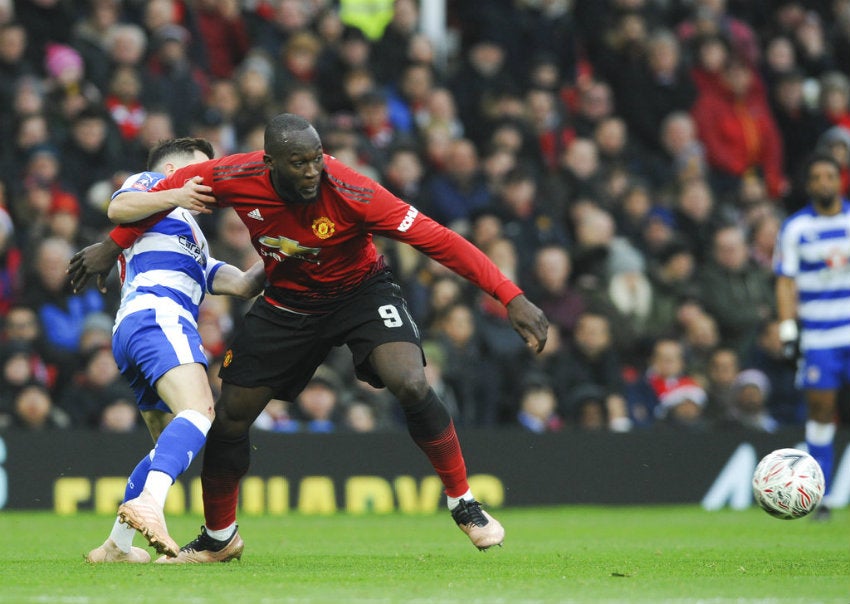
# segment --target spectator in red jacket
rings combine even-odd
[[[742,61],[732,58],[725,66],[716,85],[702,90],[692,110],[698,128],[699,136],[706,148],[708,162],[713,174],[713,182],[718,193],[730,193],[736,189],[742,176],[755,169],[762,172],[771,197],[776,198],[784,194],[788,186],[783,169],[783,151],[781,137],[755,72]]]

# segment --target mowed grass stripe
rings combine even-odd
[[[507,529],[506,545],[480,554],[453,524],[448,514],[417,516],[404,515],[243,517],[239,529],[247,544],[242,562],[211,566],[87,565],[82,556],[105,539],[113,519],[87,514],[63,518],[49,513],[1,512],[0,527],[6,546],[0,553],[0,603],[65,602],[79,604],[118,602],[225,603],[236,604],[303,602],[507,602],[636,602],[805,604],[850,602],[850,510],[836,510],[830,523],[775,520],[759,510],[706,512],[696,506],[662,506],[654,507],[572,507],[494,510]],[[202,518],[188,516],[168,518],[170,531],[180,544],[196,536]]]

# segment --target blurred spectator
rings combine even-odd
[[[121,19],[122,15],[122,3],[118,0],[90,0],[84,17],[77,20],[72,26],[72,45],[80,54],[84,62],[86,75],[102,91],[106,90],[111,65],[108,38]]]
[[[392,19],[387,25],[379,39],[374,44],[374,58],[373,63],[377,79],[383,84],[391,84],[399,80],[408,60],[408,49],[419,25],[419,8],[417,0],[395,0],[393,4]]]
[[[583,385],[576,388],[569,397],[567,407],[572,414],[565,419],[571,424],[582,430],[599,431],[606,431],[609,426],[608,414],[605,402],[605,394],[602,388],[592,385]]]
[[[816,151],[820,151],[832,156],[838,163],[841,169],[842,194],[846,195],[850,194],[850,127],[838,126],[833,126],[824,132],[817,140]]]
[[[189,54],[191,35],[188,30],[177,24],[167,24],[154,31],[152,39],[152,52],[146,66],[147,78],[147,92],[154,103],[160,104],[167,110],[173,121],[175,132],[178,136],[188,135],[193,116],[197,114],[208,89],[209,79],[204,73],[192,60]]]
[[[826,130],[828,122],[823,114],[811,108],[806,102],[804,91],[805,76],[801,71],[793,69],[778,74],[771,90],[771,109],[783,142],[784,156],[783,170],[791,177],[796,173],[806,157],[814,148],[820,134]]]
[[[372,90],[358,97],[355,104],[355,111],[357,130],[360,139],[363,143],[360,149],[364,161],[378,170],[383,170],[388,160],[390,150],[395,146],[412,143],[411,138],[391,120],[387,94],[376,90]]]
[[[422,161],[415,148],[410,146],[400,145],[389,149],[388,159],[383,171],[382,184],[392,193],[414,206],[421,206],[424,169]]]
[[[112,341],[112,333],[114,325],[114,318],[107,314],[102,312],[96,312],[87,316],[83,324],[82,332],[80,337],[79,348],[80,353],[85,355],[96,349],[111,347]]]
[[[692,376],[702,384],[706,382],[712,355],[721,344],[721,340],[718,327],[718,323],[712,315],[704,312],[700,312],[684,325],[682,340],[686,363]]]
[[[15,241],[14,223],[6,210],[0,205],[0,316],[4,316],[18,299],[22,291],[22,268],[23,258],[20,250]],[[0,188],[4,187],[0,183]]]
[[[796,364],[789,363],[782,355],[783,345],[779,338],[779,323],[777,319],[771,318],[760,324],[755,342],[745,358],[744,367],[757,369],[767,376],[771,387],[770,391],[767,395],[767,407],[771,415],[784,425],[801,425],[806,419],[806,408],[801,392],[796,386]]]
[[[636,426],[649,426],[657,420],[672,425],[691,428],[701,427],[703,420],[703,410],[707,397],[705,392],[687,371],[682,347],[680,343],[672,339],[661,338],[655,343],[649,365],[641,379],[628,388],[627,399],[631,419]]]
[[[11,107],[14,96],[14,89],[23,76],[33,74],[35,70],[32,64],[26,59],[27,39],[27,32],[21,24],[16,22],[0,23],[0,106],[6,108]],[[3,116],[3,129],[5,133],[7,128],[11,128],[12,124],[5,123],[9,116]]]
[[[352,107],[345,107],[343,95],[339,95],[339,85],[350,71],[364,69],[371,73],[370,59],[371,55],[371,46],[362,31],[354,27],[345,26],[338,48],[318,64],[318,86],[320,101],[330,115]]]
[[[102,93],[95,85],[85,79],[85,68],[82,57],[74,48],[63,44],[49,43],[46,48],[44,67],[48,77],[47,81],[48,95],[48,113],[65,125],[72,123],[79,114],[87,108],[99,106],[102,100]]]
[[[69,379],[70,367],[72,359],[70,354],[64,353],[49,345],[44,337],[40,321],[34,309],[26,305],[16,304],[9,308],[5,316],[2,338],[3,345],[18,345],[29,352],[29,364],[33,377],[43,383],[54,393],[59,393]]]
[[[706,417],[714,421],[725,420],[729,419],[735,406],[735,395],[736,380],[740,371],[740,360],[737,352],[729,348],[715,348],[709,358],[707,367],[705,388],[707,393]]]
[[[547,195],[551,195],[551,202],[555,208],[568,207],[578,199],[586,198],[603,203],[604,187],[604,175],[601,170],[598,148],[593,140],[586,138],[577,138],[571,142],[560,158],[558,171],[554,174]]]
[[[772,274],[772,262],[776,240],[781,226],[781,218],[772,207],[768,212],[755,220],[750,229],[749,242],[749,254],[752,261],[767,274]]]
[[[714,194],[707,181],[700,179],[693,179],[683,183],[675,195],[674,214],[676,229],[681,236],[682,241],[687,243],[697,262],[702,266],[710,256],[712,240],[715,232],[721,225],[723,219],[721,212],[717,206]]]
[[[235,68],[243,59],[251,45],[245,21],[241,13],[241,3],[237,0],[199,0],[192,5],[197,18],[197,24],[209,67],[209,74],[215,78],[230,78]]]
[[[134,393],[119,372],[110,345],[104,345],[90,350],[82,356],[83,365],[75,375],[71,384],[64,391],[58,401],[63,410],[69,415],[74,426],[84,428],[99,428],[102,424],[104,410],[118,400],[135,401]]]
[[[146,166],[149,152],[158,142],[175,137],[173,122],[168,112],[162,109],[153,109],[146,112],[138,135],[135,139],[124,144],[126,148],[125,157],[125,169],[136,170]]]
[[[553,91],[539,88],[532,88],[526,94],[525,100],[529,123],[535,135],[539,149],[539,155],[543,161],[543,166],[548,172],[557,169],[559,158],[576,136],[575,132],[567,122],[565,110],[561,105],[560,100]]]
[[[12,425],[18,428],[31,431],[58,429],[63,429],[70,426],[70,422],[63,410],[55,406],[51,394],[42,384],[28,384],[19,390],[13,399],[13,410]]]
[[[98,108],[89,108],[80,112],[72,122],[68,139],[62,147],[62,176],[78,199],[85,197],[93,184],[98,181],[108,179],[120,168],[127,168],[121,161],[120,140],[112,122],[106,113]],[[101,227],[109,224],[105,214],[94,214],[90,205],[86,204],[82,207],[85,213],[84,222],[89,225]]]
[[[103,40],[108,51],[113,70],[120,66],[126,66],[138,68],[142,67],[143,60],[148,49],[148,38],[143,28],[133,23],[118,23],[109,29]]]
[[[444,172],[434,175],[426,184],[426,210],[429,216],[441,224],[448,225],[457,230],[464,231],[468,229],[468,222],[474,212],[492,204],[492,196],[481,171],[479,158],[475,145],[469,139],[460,139],[450,143]]]
[[[240,139],[244,139],[252,129],[264,124],[274,114],[274,75],[273,66],[270,59],[262,53],[252,53],[241,64],[235,75],[239,96],[241,101],[239,110],[234,118],[237,134]]]
[[[138,408],[132,396],[116,398],[104,408],[101,414],[101,419],[100,430],[106,432],[116,432],[121,433],[135,431],[139,426],[139,420]]]
[[[141,96],[143,84],[140,72],[133,66],[126,65],[116,67],[110,78],[104,103],[106,108],[117,127],[121,138],[125,141],[132,141],[138,136],[146,115],[146,109],[141,101]]]
[[[461,65],[449,81],[449,86],[455,97],[460,118],[464,124],[468,136],[477,142],[483,140],[486,135],[485,126],[486,105],[494,101],[497,94],[505,90],[511,90],[514,86],[512,79],[506,67],[506,51],[497,39],[488,35],[483,35],[479,40],[475,41],[464,55]]]
[[[338,377],[330,370],[325,371],[317,370],[302,392],[298,396],[296,400],[296,417],[300,420],[303,431],[314,433],[330,433],[338,430],[339,416],[341,412],[339,399],[341,387]]]
[[[514,244],[518,257],[517,276],[528,274],[532,267],[536,251],[543,245],[558,245],[566,247],[570,243],[565,229],[554,220],[547,210],[545,201],[538,191],[539,187],[533,173],[527,168],[520,166],[505,174],[500,193],[495,201],[495,206],[502,218],[503,224],[502,233]]]
[[[602,391],[600,396],[604,411],[604,415],[610,423],[610,429],[618,431],[627,431],[630,427],[625,397],[625,386],[622,374],[622,360],[613,346],[610,322],[604,315],[588,311],[579,316],[567,357],[569,361],[561,376],[568,396],[560,400],[560,411],[564,418],[577,418],[579,409],[571,405],[577,403],[573,394],[578,389],[592,386]]]
[[[609,85],[603,81],[593,81],[579,91],[578,104],[572,122],[578,137],[585,138],[590,138],[601,120],[615,114],[613,94]]]
[[[713,186],[722,194],[727,194],[736,188],[738,180],[749,170],[757,169],[763,172],[771,198],[778,198],[787,192],[788,184],[784,172],[784,161],[781,137],[767,102],[763,87],[751,67],[733,58],[722,69],[719,80],[712,86],[701,91],[692,111],[697,124],[700,138],[706,147],[708,162],[712,169]]]
[[[707,311],[717,319],[723,342],[742,353],[750,346],[760,323],[771,315],[775,303],[770,278],[753,264],[749,257],[745,236],[741,229],[735,226],[726,226],[715,232],[712,250],[712,258],[700,274],[702,297]]]
[[[564,423],[562,418],[557,413],[557,402],[554,391],[544,380],[537,380],[528,378],[520,396],[519,410],[517,420],[520,426],[533,433],[558,432],[563,428]]]
[[[574,331],[579,315],[585,310],[587,305],[583,296],[571,285],[572,259],[566,247],[555,244],[548,244],[541,247],[536,251],[530,279],[525,287],[529,298],[544,311],[551,325],[556,326],[565,337],[569,337]],[[526,282],[521,273],[520,283]]]
[[[444,366],[444,378],[454,391],[457,397],[460,419],[458,426],[493,426],[499,415],[499,406],[501,391],[501,381],[498,366],[487,356],[483,347],[482,336],[477,327],[472,309],[464,303],[455,302],[448,305],[435,319],[431,335],[439,340],[446,350],[446,362]]]
[[[779,424],[770,414],[767,408],[767,400],[770,393],[770,384],[766,375],[757,369],[749,369],[739,373],[734,381],[733,390],[733,404],[728,418],[730,422],[753,430],[770,433],[775,431],[779,428]]]
[[[678,42],[674,34],[668,30],[657,30],[647,39],[645,52],[633,69],[625,71],[615,81],[615,91],[617,112],[628,124],[635,139],[643,149],[656,154],[662,151],[660,136],[662,123],[667,116],[676,111],[688,111],[696,99],[696,88],[682,60]]]
[[[292,418],[290,411],[290,403],[279,399],[271,399],[255,421],[253,427],[260,430],[283,433],[294,433],[300,431],[301,428],[298,421]]]
[[[291,35],[306,28],[308,24],[309,15],[305,4],[299,0],[278,0],[270,3],[258,6],[254,9],[256,13],[249,28],[254,48],[261,49],[270,56],[278,56],[283,45]]]
[[[66,270],[72,255],[72,248],[68,242],[54,237],[39,242],[35,249],[31,275],[27,279],[27,290],[26,303],[36,309],[43,327],[46,339],[49,344],[65,352],[73,352],[77,350],[85,319],[88,315],[105,309],[105,302],[101,293],[92,288],[74,294],[67,279]]]
[[[687,41],[697,36],[705,36],[709,35],[722,36],[730,41],[733,51],[751,66],[757,65],[760,58],[760,50],[755,32],[748,24],[729,13],[726,0],[697,0],[690,3],[691,13],[688,18],[678,25],[677,34],[682,40]]]
[[[675,311],[681,300],[698,297],[699,287],[695,278],[696,261],[690,249],[683,241],[675,239],[662,248],[657,256],[657,262],[650,266],[647,273],[652,286],[652,307],[646,323],[645,334],[653,339],[673,333],[676,325]]]
[[[285,42],[280,52],[280,56],[275,65],[275,96],[280,97],[296,86],[316,86],[318,82],[318,72],[319,60],[322,47],[320,39],[313,33],[304,31],[295,33]]]
[[[819,106],[823,114],[831,124],[850,128],[850,78],[839,72],[830,72],[820,77],[820,89]]]
[[[490,295],[482,292],[477,294],[476,312],[478,316],[479,330],[486,353],[506,371],[512,366],[512,361],[520,355],[525,347],[524,341],[518,337],[511,324],[506,308]],[[502,273],[514,283],[518,283],[519,260],[517,256],[517,248],[510,239],[500,238],[490,243],[484,251]]]
[[[681,111],[674,111],[667,115],[660,125],[659,141],[663,151],[661,165],[653,175],[656,183],[662,186],[673,187],[684,184],[689,181],[703,179],[708,176],[704,146],[697,136],[697,126],[689,113]]]
[[[344,427],[353,432],[364,433],[373,432],[379,429],[378,421],[374,407],[364,400],[355,400],[346,404],[343,408],[343,421]]]

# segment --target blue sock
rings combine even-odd
[[[825,480],[825,495],[830,492],[831,481],[834,457],[834,447],[833,443],[821,445],[815,445],[807,441],[807,446],[809,454],[818,462],[823,472]]]
[[[129,478],[125,490],[123,502],[126,502],[139,496],[144,488],[146,478],[151,464],[151,460],[153,456],[153,450],[143,457],[134,469]]]
[[[162,432],[154,449],[154,454],[149,470],[162,472],[170,476],[174,480],[186,470],[205,444],[207,433],[211,424],[210,420],[199,412],[190,410],[179,413]]]

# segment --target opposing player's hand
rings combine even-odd
[[[177,206],[199,214],[210,214],[213,210],[207,205],[215,203],[216,199],[212,194],[212,188],[203,184],[203,177],[199,176],[194,176],[186,181],[183,186],[179,189],[174,190],[175,196],[175,202]]]
[[[70,260],[66,273],[70,275],[71,285],[75,293],[83,289],[91,277],[96,276],[98,288],[102,293],[106,293],[106,279],[114,265],[121,248],[108,236],[104,241],[90,245],[76,253]]]
[[[523,295],[516,297],[508,303],[507,307],[509,318],[513,327],[525,341],[530,348],[538,353],[542,351],[547,339],[548,321],[543,312]]]

